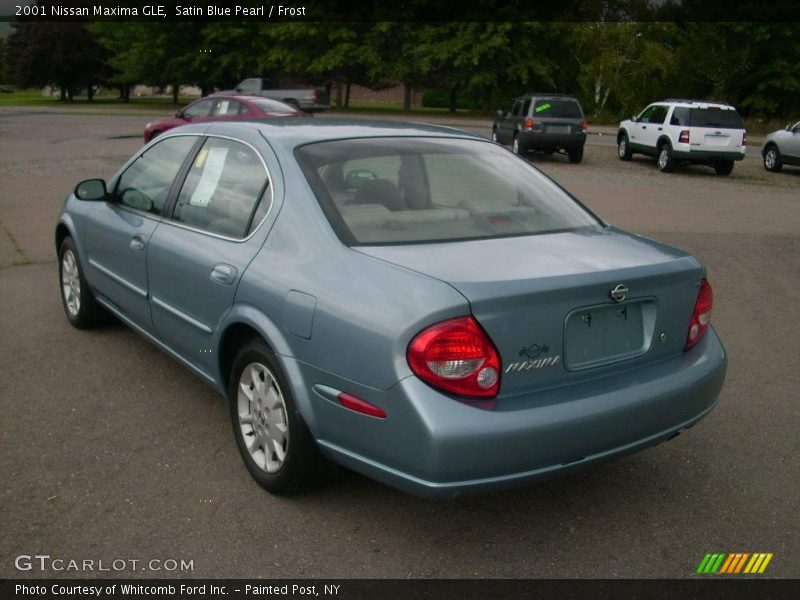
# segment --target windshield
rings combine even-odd
[[[708,108],[692,108],[690,111],[690,126],[695,127],[723,128],[728,129],[744,129],[744,124],[736,111],[728,109]]]
[[[349,245],[419,243],[537,234],[601,225],[599,221],[553,182],[525,161],[494,144],[475,140],[431,138],[371,138],[315,143],[298,148],[296,154],[302,168],[329,220],[343,242]]]

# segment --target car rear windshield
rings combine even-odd
[[[543,117],[576,118],[582,118],[583,116],[580,105],[574,100],[546,100],[542,99],[535,102],[533,115]]]
[[[694,127],[720,128],[731,129],[745,129],[744,125],[740,117],[736,111],[729,109],[707,108],[690,108],[689,126]]]
[[[320,142],[302,146],[296,150],[296,156],[330,223],[345,245],[407,244],[528,235],[583,228],[600,228],[601,222],[547,177],[523,160],[497,145],[479,140],[414,137],[410,138],[369,138]]]
[[[298,112],[295,108],[285,103],[279,101],[263,98],[254,98],[248,100],[253,104],[265,112],[281,114],[290,114]]]

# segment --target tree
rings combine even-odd
[[[82,23],[76,22],[23,22],[13,24],[14,31],[7,41],[7,56],[12,82],[21,87],[41,87],[52,84],[60,88],[62,100],[71,101],[78,87],[86,86],[89,100],[93,101],[94,84],[103,82],[108,75],[108,70],[105,64],[107,53],[98,43],[95,34]]]

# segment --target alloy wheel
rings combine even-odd
[[[77,317],[80,310],[81,302],[80,300],[81,288],[80,276],[76,258],[72,250],[68,249],[63,253],[62,259],[61,270],[62,291],[68,312],[71,317]]]
[[[289,431],[286,404],[277,380],[268,367],[260,363],[251,363],[244,368],[239,380],[237,399],[237,410],[239,417],[239,424],[248,452],[258,467],[269,473],[275,473],[282,467],[286,459],[289,445]]]

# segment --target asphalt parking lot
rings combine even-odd
[[[66,193],[81,179],[111,175],[139,147],[146,116],[65,113],[0,107],[0,509],[0,577],[46,577],[55,573],[15,569],[17,555],[46,554],[64,559],[193,560],[193,572],[121,570],[119,576],[268,577],[513,577],[691,577],[706,551],[775,553],[764,576],[800,577],[800,533],[797,515],[800,463],[800,169],[768,174],[755,156],[736,164],[731,177],[719,177],[708,167],[688,167],[666,176],[647,158],[620,163],[607,136],[591,136],[582,165],[570,165],[565,157],[533,155],[529,159],[612,224],[688,249],[706,263],[716,296],[713,321],[729,353],[728,376],[719,406],[695,427],[668,443],[599,467],[522,490],[444,502],[424,501],[347,472],[324,488],[291,500],[269,496],[249,477],[236,451],[223,399],[184,368],[122,325],[114,324],[86,333],[69,327],[60,304],[52,229],[58,206]],[[85,576],[93,573],[65,572],[63,576]]]

